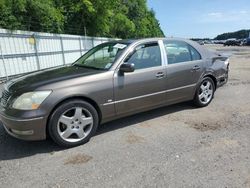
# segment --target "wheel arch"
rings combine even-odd
[[[199,85],[202,81],[204,78],[211,78],[213,80],[215,88],[215,92],[217,88],[217,81],[215,76],[211,73],[208,73],[202,76],[201,77],[195,88],[193,95],[194,98],[195,96],[195,94],[197,90]]]
[[[212,79],[214,83],[215,89],[216,91],[217,87],[217,81],[216,77],[211,74],[208,74],[204,76],[203,79],[208,77]]]
[[[76,95],[78,96],[70,96],[66,98],[65,98],[60,101],[55,105],[54,106],[52,110],[51,110],[47,119],[46,126],[46,133],[47,137],[49,136],[48,131],[49,121],[51,117],[51,116],[56,109],[57,108],[64,103],[71,100],[82,100],[87,102],[91,104],[96,110],[98,114],[99,119],[99,123],[101,122],[102,118],[102,113],[100,108],[96,102],[92,99],[88,97],[84,96]]]
[[[217,87],[217,83],[216,78],[214,75],[210,74],[205,74],[207,75],[202,76],[200,81],[199,81],[194,94],[193,100],[194,104],[198,107],[204,107],[208,105],[212,100],[212,98],[207,104],[203,104],[203,105],[199,102],[197,102],[197,93],[199,88],[202,83],[206,78],[210,78],[214,83],[214,88],[215,86],[214,90],[213,95]]]

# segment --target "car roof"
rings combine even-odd
[[[118,40],[114,41],[117,42],[125,44],[131,44],[135,42],[136,41],[138,41],[138,39],[124,39],[120,40]]]
[[[124,39],[112,41],[113,42],[117,42],[127,44],[131,44],[137,42],[147,42],[161,40],[174,40],[187,41],[191,41],[188,39],[180,38],[176,38],[170,37],[172,38],[168,37],[170,38],[149,38],[133,39]]]
[[[195,49],[199,51],[199,52],[203,58],[212,57],[210,56],[214,53],[212,52],[201,46],[201,45],[194,41],[188,39],[182,38],[168,37],[170,38],[152,38],[134,39],[126,39],[111,41],[112,42],[117,42],[129,45],[134,45],[132,44],[139,43],[154,42],[158,40],[176,41],[182,41],[187,43],[194,47]]]

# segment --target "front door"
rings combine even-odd
[[[166,81],[166,68],[164,64],[162,59],[161,50],[158,42],[151,42],[137,46],[133,52],[125,59],[125,63],[134,64],[135,66],[135,71],[131,73],[126,73],[122,74],[118,71],[114,77],[114,91],[115,105],[116,111],[118,115],[126,114],[146,109],[162,104],[166,103],[166,95],[165,91],[167,86]]]

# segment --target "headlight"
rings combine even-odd
[[[35,110],[39,108],[39,107],[46,98],[50,95],[51,91],[38,91],[34,92],[31,92],[25,93],[18,97],[14,102],[12,106],[14,109],[23,110]]]

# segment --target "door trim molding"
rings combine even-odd
[[[116,104],[129,101],[138,99],[152,96],[166,93],[182,89],[184,89],[196,86],[196,84],[192,84],[190,85],[184,86],[171,89],[162,91],[149,94],[145,95],[143,95],[135,97],[124,99],[117,101],[110,102],[102,104],[104,106],[115,104]]]

